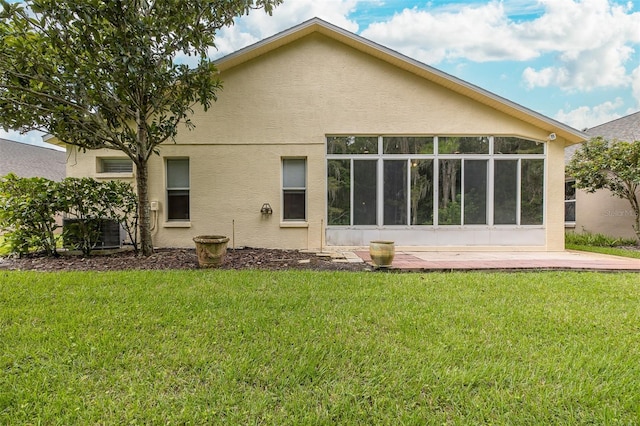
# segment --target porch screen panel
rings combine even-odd
[[[438,225],[461,225],[461,160],[453,159],[444,159],[439,161],[439,180],[438,213]]]
[[[353,225],[377,225],[377,161],[363,160],[353,160],[353,182]]]
[[[544,160],[538,159],[523,159],[521,162],[521,225],[541,225],[543,222],[543,207],[544,185]]]
[[[341,136],[337,137],[327,137],[327,154],[367,154],[374,155],[378,153],[378,137],[353,136]]]
[[[488,160],[465,160],[464,165],[464,224],[487,224],[487,202]]]
[[[433,160],[411,160],[411,174],[410,178],[411,186],[411,225],[433,225]]]
[[[434,144],[433,137],[383,137],[383,154],[433,154],[434,148]]]
[[[328,200],[328,225],[350,225],[350,219],[351,213],[350,204],[351,175],[350,164],[350,160],[328,160],[327,164]]]
[[[407,160],[385,160],[383,168],[384,208],[384,225],[407,225]]]
[[[506,225],[509,224],[517,225],[518,212],[517,212],[518,182],[517,178],[518,160],[501,160],[494,163],[494,224]]]

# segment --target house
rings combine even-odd
[[[191,247],[193,236],[217,234],[231,237],[230,245],[313,250],[329,246],[367,246],[371,240],[394,240],[397,246],[417,246],[435,250],[564,250],[564,147],[584,141],[586,134],[345,30],[315,18],[220,59],[216,63],[225,87],[209,111],[196,110],[192,120],[196,129],[180,131],[175,144],[165,143],[150,163],[149,192],[152,203],[154,244],[161,247]],[[68,146],[67,175],[133,179],[135,171],[121,153],[102,150],[83,152]]]
[[[56,181],[60,181],[65,178],[65,173],[66,153],[54,149],[27,144],[4,139],[0,139],[0,177],[8,174],[13,173],[21,177],[42,177]]]
[[[636,239],[636,235],[633,229],[635,214],[628,201],[615,196],[609,191],[604,189],[591,193],[573,188],[575,181],[568,176],[566,182],[566,229],[579,233],[586,232],[620,238]],[[640,139],[640,111],[597,126],[584,131],[590,137],[601,137],[610,141],[618,140],[632,142]],[[575,152],[582,145],[574,145],[567,148],[565,152],[565,163],[569,162]]]

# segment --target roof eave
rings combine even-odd
[[[215,61],[216,66],[220,72],[230,69],[315,32],[322,34],[363,52],[411,72],[440,85],[535,126],[556,135],[566,141],[567,145],[579,143],[590,138],[587,134],[493,93],[383,46],[318,18],[313,18],[296,26],[225,56]]]

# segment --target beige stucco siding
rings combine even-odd
[[[546,185],[545,215],[546,219],[546,249],[552,251],[564,250],[564,142],[556,139],[555,143],[547,143],[547,157],[546,166],[547,170]]]
[[[191,120],[197,127],[192,131],[180,129],[176,144],[166,143],[150,161],[149,198],[160,202],[160,208],[154,215],[154,242],[156,246],[191,247],[193,235],[222,234],[233,238],[230,244],[237,246],[316,249],[325,244],[324,231],[326,208],[326,135],[505,135],[545,141],[549,132],[529,124],[336,41],[317,32],[223,72],[224,89],[210,111],[197,110]],[[563,156],[564,140],[547,143],[545,227],[542,232],[546,240],[533,247],[542,250],[562,250],[564,229],[563,194],[564,171]],[[282,158],[307,158],[307,222],[290,224],[282,222]],[[186,222],[166,222],[165,159],[180,157],[190,158],[190,220]],[[107,152],[89,152],[71,156],[67,168],[68,176],[95,176],[97,157],[111,155]],[[259,210],[264,202],[273,207],[273,215],[262,215]],[[468,249],[463,237],[454,245],[460,249]],[[474,249],[489,247],[479,243]],[[518,250],[512,245],[504,249]]]
[[[467,134],[471,135],[500,133],[545,140],[548,133],[505,115],[417,76],[320,35],[315,34],[223,73],[224,89],[219,96],[219,100],[210,111],[197,113],[193,120],[197,127],[193,132],[180,134],[180,141],[188,139],[191,144],[210,143],[215,134],[216,142],[240,144],[255,141],[262,143],[299,143],[317,135],[332,134]]]
[[[628,201],[617,197],[613,196],[611,192],[603,189],[590,194],[582,190],[576,191],[576,219],[574,231],[578,233],[588,232],[595,234],[602,234],[613,237],[633,239],[637,238],[633,229],[633,224],[635,219],[635,215]]]

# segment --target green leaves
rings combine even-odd
[[[629,142],[625,141],[608,141],[599,137],[586,142],[576,152],[567,167],[567,173],[576,179],[576,187],[592,193],[600,189],[607,189],[614,195],[620,198],[628,200],[636,216],[634,225],[634,229],[640,242],[640,141]]]
[[[0,26],[0,127],[24,131],[40,130],[55,136],[59,141],[85,149],[107,148],[122,151],[136,164],[139,176],[146,168],[146,163],[159,145],[176,137],[179,124],[184,123],[189,130],[194,126],[189,120],[195,105],[201,105],[206,111],[217,98],[217,93],[222,87],[214,65],[207,57],[209,49],[215,46],[216,31],[233,24],[235,17],[261,7],[269,14],[282,0],[81,0],[26,0],[21,4],[0,0],[2,19]],[[152,247],[149,229],[141,233],[142,245],[145,255]],[[148,200],[142,196],[140,214],[142,224],[149,223],[142,218],[148,214]],[[194,55],[198,60],[198,66],[190,67],[177,59]]]
[[[137,216],[138,200],[130,184],[118,181],[99,182],[90,178],[66,178],[61,183],[42,178],[20,178],[12,173],[0,179],[0,231],[5,231],[12,251],[19,253],[27,253],[30,249],[43,250],[49,255],[56,255],[56,249],[58,234],[53,232],[60,227],[55,216],[63,214],[67,217],[78,219],[76,229],[76,241],[80,242],[79,247],[87,256],[94,247],[98,237],[99,225],[106,219],[118,221],[128,234],[137,251]]]

